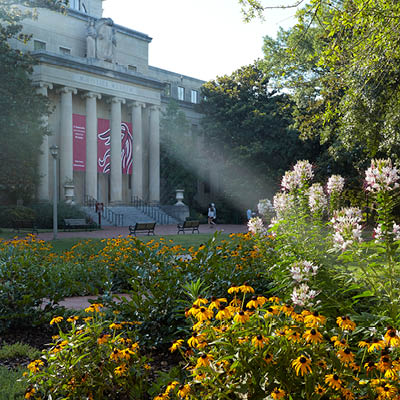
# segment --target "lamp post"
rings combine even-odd
[[[50,148],[51,154],[53,158],[53,174],[54,178],[53,183],[53,240],[57,239],[58,221],[57,205],[58,201],[57,188],[57,166],[58,150],[59,150],[57,145],[52,145]]]

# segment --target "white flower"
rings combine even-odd
[[[266,228],[264,227],[262,219],[258,217],[254,217],[256,218],[251,218],[248,222],[248,230],[253,234],[266,234]]]
[[[312,306],[313,302],[311,301],[320,293],[314,290],[310,290],[309,286],[306,284],[301,284],[298,288],[294,288],[292,293],[291,295],[291,299],[294,305],[300,306],[303,307],[308,307]]]
[[[333,175],[328,179],[327,186],[327,192],[330,196],[333,192],[337,194],[341,193],[344,187],[345,179],[339,175]]]
[[[274,208],[270,200],[268,199],[261,199],[263,200],[259,200],[259,202],[257,206],[258,210],[258,212],[260,215],[267,216],[272,213],[274,212]]]
[[[399,187],[399,183],[400,177],[397,168],[393,167],[390,159],[379,159],[377,160],[372,160],[370,168],[366,172],[366,190],[373,192],[391,191]]]
[[[318,183],[315,183],[309,188],[308,193],[309,199],[308,197],[310,210],[313,214],[317,213],[321,213],[325,210],[327,205],[327,201],[322,185]]]
[[[273,206],[277,215],[278,219],[282,218],[285,214],[293,209],[294,205],[294,201],[295,199],[293,195],[288,193],[287,193],[280,192],[276,193],[273,199]]]
[[[284,176],[282,177],[281,184],[282,189],[283,189],[290,192],[298,187],[298,183],[297,178],[294,172],[292,171],[286,171]]]
[[[395,241],[400,240],[400,226],[395,223],[393,223],[393,227],[391,233],[389,230],[387,233],[392,240]],[[376,243],[381,242],[384,240],[384,235],[382,230],[382,226],[383,225],[379,224],[374,229],[374,236],[373,234]]]
[[[308,281],[311,276],[315,276],[317,274],[319,267],[308,261],[301,261],[293,264],[289,271],[290,271],[292,277],[295,281],[300,282]]]
[[[307,182],[313,178],[314,174],[313,175],[312,165],[308,161],[302,160],[304,161],[298,161],[291,171],[286,172],[282,179],[281,184],[282,189],[290,192],[297,188],[302,188]]]
[[[331,220],[332,225],[335,232],[333,236],[333,241],[334,243],[333,248],[337,250],[344,251],[355,242],[361,242],[362,240],[361,236],[362,230],[362,226],[360,225],[362,218],[362,214],[360,209],[353,207],[348,208],[343,208],[340,210],[335,212],[334,216]]]

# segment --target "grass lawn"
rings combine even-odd
[[[176,245],[180,245],[184,247],[198,247],[201,245],[206,243],[214,234],[186,234],[161,236],[157,235],[153,236],[149,236],[145,235],[136,237],[145,243],[151,240],[158,241],[162,238],[164,238],[167,244]],[[99,250],[103,245],[102,239],[92,239],[75,237],[77,238],[67,238],[52,240],[50,242],[55,252],[60,253],[67,250],[70,250],[72,246],[82,241],[89,241],[93,244],[94,250]],[[15,237],[15,233],[10,229],[2,229],[0,232],[0,238],[6,239],[11,239]],[[229,235],[227,234],[221,233],[217,235],[217,242],[224,240],[230,240]]]

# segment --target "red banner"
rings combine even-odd
[[[86,116],[83,115],[73,114],[73,171],[85,171],[86,167]]]
[[[97,142],[98,144],[97,148],[98,156],[98,173],[110,173],[111,163],[110,121],[105,119],[98,119],[98,138]],[[123,122],[121,124],[121,154],[122,174],[132,174],[132,161],[133,147],[132,124]]]

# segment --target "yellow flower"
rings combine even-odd
[[[239,323],[244,323],[248,321],[249,321],[250,317],[249,317],[248,313],[244,312],[245,311],[241,311],[235,315],[234,318],[234,322]]]
[[[227,303],[227,299],[225,298],[220,298],[218,299],[213,296],[211,299],[211,303],[210,303],[209,307],[211,310],[215,308],[219,308],[222,302]]]
[[[356,326],[356,325],[353,321],[352,322],[348,316],[345,316],[341,317],[337,317],[336,321],[339,327],[343,330],[349,330],[354,331]]]
[[[397,334],[396,330],[391,327],[388,327],[388,329],[386,333],[385,334],[384,339],[388,346],[391,347],[399,347],[400,345],[400,339],[398,335]]]
[[[186,385],[181,385],[179,388],[178,393],[177,393],[179,397],[184,398],[189,394],[190,390],[190,385],[188,384],[184,384]]]
[[[229,294],[235,293],[239,293],[240,289],[240,287],[238,286],[233,286],[229,288],[228,291]]]
[[[337,374],[329,374],[325,376],[325,383],[326,383],[332,388],[336,390],[338,390],[341,388],[342,382]]]
[[[112,336],[108,334],[105,334],[103,335],[97,339],[97,343],[100,344],[102,344],[107,343],[108,339]]]
[[[127,370],[126,364],[122,364],[114,369],[114,373],[119,376],[124,375]]]
[[[253,336],[252,343],[256,348],[261,349],[265,346],[264,345],[269,343],[269,339],[265,337],[262,335],[258,335],[254,337]]]
[[[322,396],[326,393],[326,389],[322,386],[320,385],[318,385],[316,386],[314,391],[317,395]]]
[[[117,330],[122,329],[122,324],[116,323],[111,323],[109,326],[109,328],[113,330]]]
[[[78,320],[79,318],[79,316],[72,316],[74,317],[70,317],[67,319],[67,323],[68,322],[72,323]]]
[[[207,354],[203,353],[198,359],[197,361],[196,368],[203,367],[207,367],[210,363],[211,360],[213,360],[213,356],[211,354]]]
[[[53,325],[54,323],[58,324],[59,323],[63,320],[63,317],[61,316],[56,316],[58,317],[54,317],[50,322],[50,325]]]
[[[200,334],[196,333],[198,332],[193,332],[191,338],[189,338],[187,342],[190,347],[195,347],[200,344],[198,343],[204,342],[205,338],[204,335]]]
[[[312,328],[304,333],[303,336],[307,343],[311,343],[310,342],[315,344],[317,343],[321,343],[323,338],[320,332],[314,328]]]
[[[178,381],[174,381],[168,384],[166,389],[165,392],[167,395],[170,391],[174,390],[177,385],[179,385],[179,382]]]
[[[280,307],[278,306],[271,306],[267,308],[266,311],[265,317],[273,316],[275,315],[279,315],[280,313]]]
[[[201,307],[195,316],[198,321],[204,321],[208,320],[212,318],[214,314],[212,310],[208,308],[202,307]]]
[[[110,359],[116,362],[121,358],[121,353],[119,349],[115,348],[114,348],[110,355]]]
[[[232,316],[231,308],[229,307],[225,307],[224,305],[220,304],[218,310],[219,310],[216,315],[215,317],[217,320],[230,319]]]
[[[354,394],[350,389],[346,388],[342,388],[341,391],[341,393],[345,400],[354,400],[355,398]]]
[[[335,347],[347,347],[347,343],[346,339],[343,338],[339,340],[338,336],[333,336],[331,339],[331,340],[334,344]]]
[[[91,312],[99,312],[100,308],[104,307],[103,304],[97,303],[95,303],[85,309],[84,311],[88,313]]]
[[[326,318],[318,313],[317,311],[312,312],[314,313],[310,313],[304,317],[304,322],[307,327],[314,327],[320,325],[324,325],[326,321]]]
[[[204,305],[208,303],[208,300],[199,296],[193,304],[193,305],[197,306],[201,306],[200,307],[203,305]]]
[[[26,398],[24,399],[29,399],[33,396],[34,396],[36,392],[35,388],[31,388],[30,390],[26,392],[24,397]]]
[[[45,365],[43,364],[45,363],[41,360],[35,360],[28,364],[27,368],[33,373],[35,373],[39,371],[41,366]]]
[[[299,375],[299,372],[301,372],[301,376],[310,372],[312,372],[311,365],[311,359],[308,358],[304,356],[299,356],[298,358],[292,361],[292,367],[295,369],[296,375]]]
[[[254,289],[250,286],[246,284],[248,283],[244,283],[243,285],[239,286],[239,291],[241,291],[243,293],[255,293]]]
[[[274,400],[278,400],[284,398],[286,393],[285,391],[279,388],[273,388],[275,389],[271,392],[271,396]]]
[[[171,347],[170,346],[170,351],[173,352],[177,350],[177,349],[181,347],[184,341],[183,339],[179,339],[179,340],[174,341]]]
[[[340,360],[342,362],[345,364],[348,364],[354,362],[354,355],[350,350],[349,348],[344,348],[346,349],[341,349],[337,352],[337,356]]]

